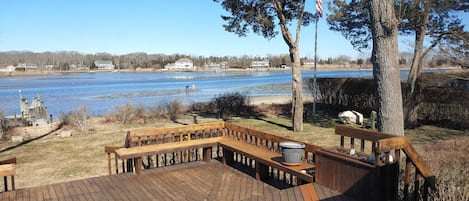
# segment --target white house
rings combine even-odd
[[[113,61],[105,60],[98,60],[94,62],[95,66],[99,69],[97,70],[113,70],[115,67],[112,62]]]
[[[184,58],[178,60],[174,63],[172,63],[165,65],[165,69],[172,70],[191,70],[195,69],[193,63],[190,59]]]
[[[269,60],[264,60],[262,61],[252,61],[251,65],[249,66],[252,68],[266,68],[270,67],[270,63]]]
[[[6,67],[0,67],[0,72],[14,72],[16,69],[17,68],[11,65],[10,65]]]
[[[314,59],[302,59],[301,62],[303,65],[314,65],[315,63]]]

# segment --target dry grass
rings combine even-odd
[[[437,190],[436,200],[454,201],[465,200],[469,200],[469,159],[467,155],[469,152],[469,137],[466,133],[466,136],[456,137],[452,139],[438,140],[434,141],[431,143],[420,144],[417,146],[417,150],[435,175],[437,179]]]
[[[293,138],[297,140],[321,146],[329,146],[338,145],[340,142],[340,137],[334,134],[334,127],[322,127],[307,123],[304,124],[304,132],[293,132],[291,125],[291,120],[286,118],[278,117],[261,117],[263,118],[251,119],[238,119],[232,120],[233,123],[237,123],[247,127],[266,132],[282,136]]]
[[[107,174],[107,160],[104,150],[104,145],[123,145],[125,136],[127,130],[142,128],[184,125],[194,123],[194,117],[190,115],[182,115],[176,123],[170,120],[153,119],[142,125],[132,124],[125,126],[107,121],[103,118],[93,118],[90,123],[92,129],[88,135],[78,134],[68,138],[62,138],[54,134],[7,151],[0,152],[0,159],[5,159],[11,157],[17,157],[18,161],[16,183],[18,188],[22,188],[98,176]],[[413,130],[406,130],[406,133],[437,177],[440,196],[441,200],[468,200],[468,190],[469,172],[466,168],[469,164],[469,160],[466,156],[469,151],[469,136],[467,132],[439,128],[431,126],[426,126]],[[322,146],[338,146],[340,138],[334,132],[335,119],[331,115],[323,114],[312,118],[307,118],[303,132],[296,133],[292,132],[290,119],[280,116],[267,116],[256,118],[233,118],[231,122],[259,130]],[[197,116],[197,123],[204,123],[220,120],[207,117]],[[0,150],[15,145],[11,143],[0,144]]]
[[[192,123],[194,117],[188,116],[184,116],[178,121],[181,123],[175,123],[169,120],[162,120],[154,121],[144,125],[127,125],[123,126],[115,123],[105,123],[105,118],[92,118],[90,123],[91,127],[89,134],[82,134],[78,131],[73,131],[73,137],[63,138],[59,136],[60,130],[43,138],[36,140],[30,142],[9,150],[0,152],[0,160],[15,157],[17,158],[17,175],[15,179],[17,188],[23,188],[47,184],[98,176],[107,174],[107,157],[104,151],[104,146],[109,145],[123,145],[127,130],[142,128],[152,127],[173,126]],[[0,144],[0,150],[17,145],[10,142]],[[199,118],[199,123],[204,123],[217,120],[208,118],[202,119]]]

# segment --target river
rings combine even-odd
[[[0,78],[0,107],[6,115],[19,114],[19,90],[21,90],[23,97],[28,99],[28,102],[39,93],[46,106],[48,107],[49,113],[56,117],[62,113],[72,111],[82,105],[87,105],[94,116],[111,112],[115,106],[130,103],[134,105],[160,105],[174,100],[178,100],[185,104],[209,100],[218,95],[231,92],[240,92],[250,96],[276,96],[291,95],[291,71],[263,71],[261,72],[155,72],[147,73],[125,72],[91,73],[57,75],[39,76],[7,77]],[[351,70],[349,71],[317,71],[317,78],[334,77],[372,77],[372,70]],[[304,79],[313,77],[313,72],[306,70],[302,72]],[[401,77],[406,78],[407,71],[401,71]]]

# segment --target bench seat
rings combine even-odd
[[[256,178],[259,179],[265,174],[265,172],[261,173],[260,172],[259,166],[265,165],[266,166],[270,166],[277,169],[288,173],[297,177],[297,178],[307,182],[313,182],[313,176],[309,174],[301,172],[304,170],[315,169],[315,164],[308,164],[305,160],[300,163],[300,165],[294,166],[290,166],[282,164],[282,157],[281,153],[274,152],[254,145],[235,140],[230,138],[224,137],[218,143],[224,150],[227,149],[236,152],[249,158],[256,161]]]

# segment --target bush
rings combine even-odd
[[[152,118],[166,118],[167,108],[166,106],[159,103],[152,107],[149,107],[146,112],[146,116]]]
[[[88,121],[87,121],[89,117],[89,110],[87,106],[83,105],[77,109],[77,110],[66,113],[62,113],[60,116],[60,120],[62,125],[70,125],[74,127],[83,133],[88,134],[90,130]]]
[[[136,117],[137,115],[137,110],[134,110],[133,106],[129,103],[124,104],[126,105],[120,106],[116,106],[113,112],[112,113],[113,118],[115,118],[115,120],[124,125],[127,125],[132,123]]]
[[[248,104],[249,100],[249,98],[245,95],[238,92],[234,92],[236,93],[227,93],[216,97],[208,104],[213,105],[220,118],[223,118],[231,116],[237,116],[248,115],[251,113],[252,109]]]
[[[179,116],[183,113],[183,108],[181,103],[177,100],[174,100],[170,102],[167,107],[167,112],[170,120],[174,121],[174,122],[178,120]]]

